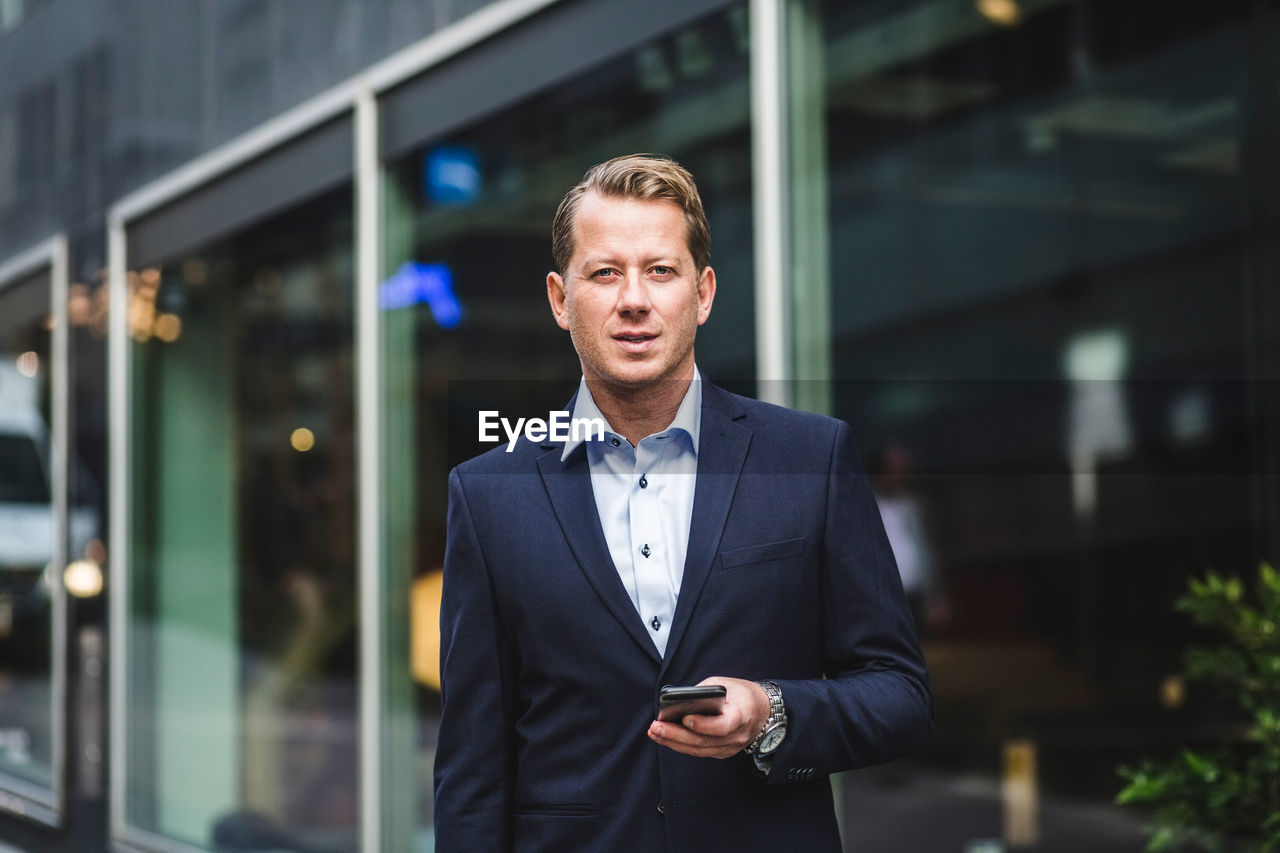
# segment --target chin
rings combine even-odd
[[[652,385],[659,381],[659,377],[647,375],[623,374],[613,374],[608,378],[608,382],[616,386],[633,390],[638,390]]]
[[[665,375],[661,369],[655,366],[651,366],[633,366],[630,370],[625,365],[619,369],[609,371],[601,375],[608,383],[630,389],[639,389],[653,385],[661,381]]]

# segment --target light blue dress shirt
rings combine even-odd
[[[670,426],[646,437],[635,447],[613,430],[596,405],[584,377],[581,382],[571,418],[599,418],[607,425],[603,440],[592,437],[586,448],[594,497],[607,544],[616,570],[660,654],[664,655],[684,571],[695,489],[702,400],[701,377],[695,366],[694,376]],[[583,438],[566,442],[561,459],[566,459]]]

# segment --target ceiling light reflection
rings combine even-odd
[[[104,585],[103,573],[100,565],[92,559],[84,558],[69,563],[64,570],[63,581],[68,592],[78,598],[89,598],[100,594]]]
[[[169,313],[161,313],[156,316],[153,324],[152,331],[156,338],[166,343],[171,343],[177,340],[182,330],[182,322],[179,316]]]
[[[1011,27],[1020,23],[1022,18],[1022,12],[1016,0],[976,0],[975,6],[980,13],[990,21],[998,26]]]
[[[290,445],[297,451],[302,452],[306,452],[312,449],[315,443],[315,438],[313,433],[309,428],[301,427],[293,431],[290,438]]]
[[[26,351],[17,356],[16,366],[19,373],[28,378],[33,378],[39,373],[39,355],[33,351]]]

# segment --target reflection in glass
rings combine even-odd
[[[545,276],[551,267],[550,230],[557,203],[591,165],[621,154],[648,151],[670,155],[694,172],[712,229],[712,261],[720,283],[711,320],[698,331],[698,363],[705,376],[754,389],[751,169],[746,8],[736,6],[603,63],[588,74],[511,106],[497,115],[451,132],[390,166],[385,281],[380,292],[385,345],[385,366],[387,599],[394,607],[386,640],[392,654],[389,704],[393,713],[387,763],[404,765],[409,754],[419,758],[402,772],[390,771],[397,794],[416,798],[398,811],[420,822],[418,838],[431,839],[432,761],[438,705],[438,618],[448,468],[486,448],[477,444],[476,411],[489,408],[517,417],[540,417],[563,407],[576,388],[580,368],[568,337],[554,322],[546,300]],[[416,731],[403,731],[400,715],[416,718]]]
[[[226,849],[293,848],[354,850],[357,824],[356,644],[354,542],[351,202],[347,189],[191,255],[131,275],[130,330],[134,343],[131,648],[127,770],[129,819],[132,826],[189,843]]]
[[[802,1],[822,35],[826,207],[822,212],[832,289],[818,308],[829,310],[833,409],[852,423],[869,458],[886,448],[907,447],[918,463],[915,484],[946,593],[946,621],[931,638],[939,726],[929,745],[932,758],[983,767],[1006,738],[1037,738],[1046,788],[1109,800],[1122,744],[1168,737],[1175,722],[1158,702],[1160,680],[1175,668],[1181,628],[1169,609],[1186,573],[1212,567],[1253,573],[1258,511],[1249,494],[1262,427],[1245,378],[1259,373],[1252,348],[1249,270],[1263,246],[1245,218],[1256,189],[1272,171],[1250,163],[1249,151],[1274,148],[1250,124],[1249,113],[1265,110],[1251,75],[1264,65],[1248,14],[1228,4],[1114,4],[1063,0],[1011,3],[843,3]],[[1110,741],[1091,735],[1104,720]]]
[[[46,273],[23,280],[0,283],[0,786],[45,801],[55,786],[52,629],[56,570],[52,565],[56,532],[50,480],[50,377],[51,357],[49,329],[50,281]]]

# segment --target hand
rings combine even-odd
[[[676,751],[696,757],[727,758],[738,753],[759,734],[770,714],[770,703],[764,690],[758,683],[736,678],[713,677],[702,680],[699,685],[720,685],[726,688],[725,706],[719,715],[686,715],[679,723],[655,721],[649,726],[648,735],[653,741]]]

